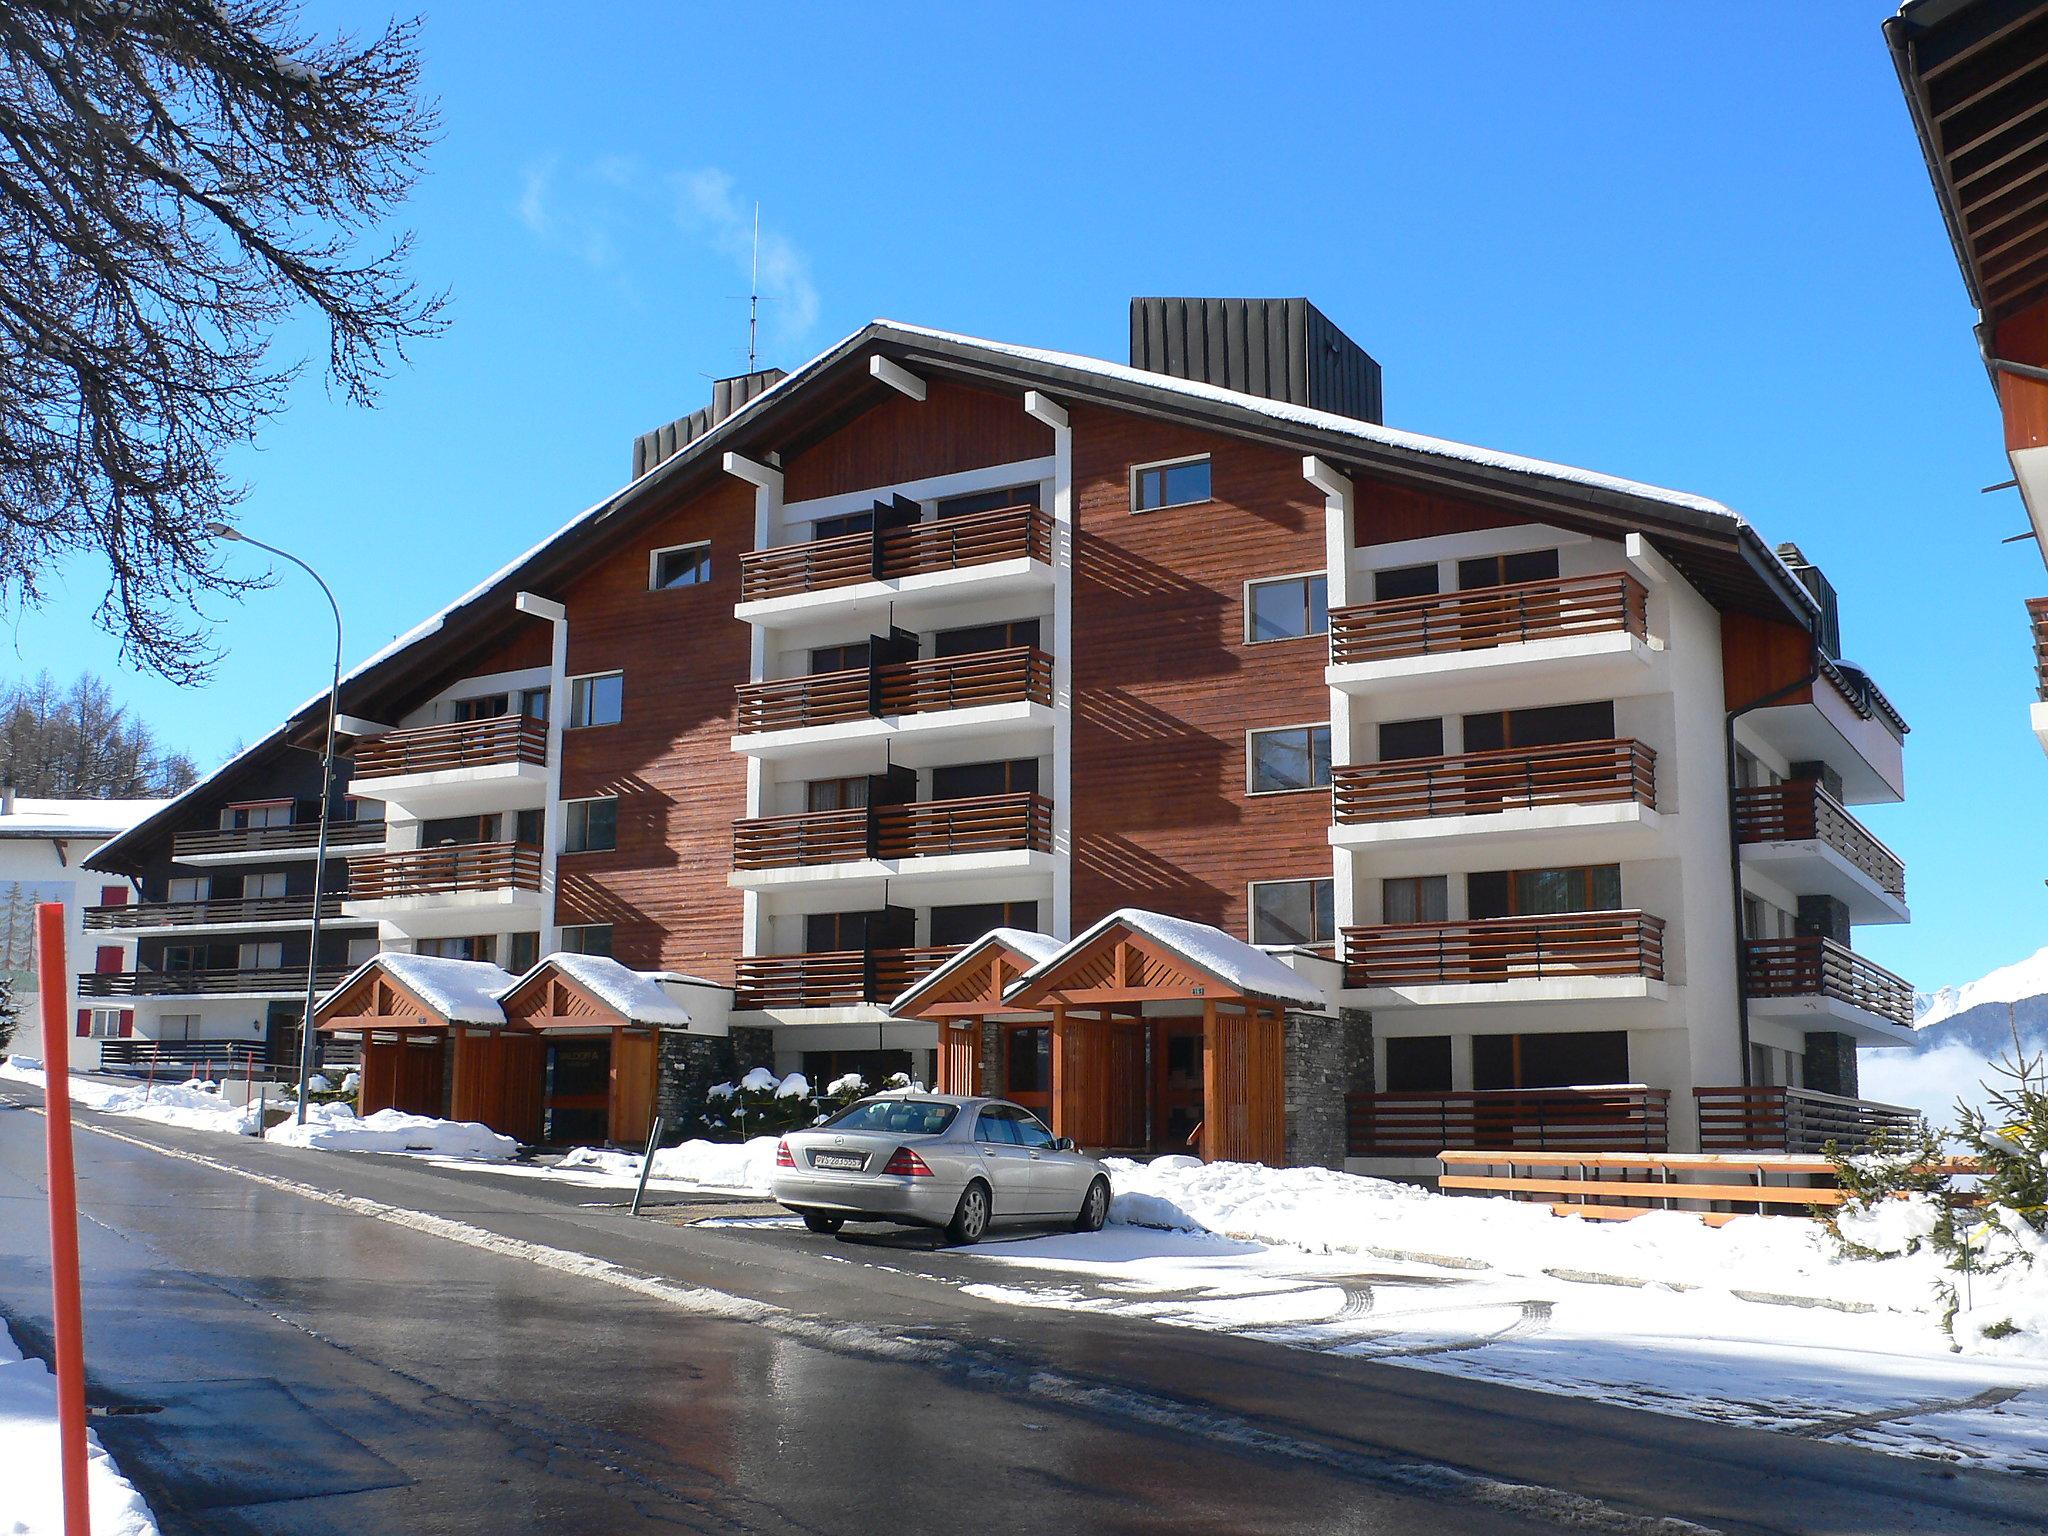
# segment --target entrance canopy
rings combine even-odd
[[[498,999],[507,1023],[539,1030],[683,1027],[692,1022],[688,1009],[664,988],[663,982],[689,982],[694,979],[672,973],[636,971],[609,957],[556,952],[503,989]]]
[[[899,1018],[931,1020],[940,1026],[935,1081],[939,1092],[977,1094],[982,1091],[980,1024],[984,1019],[1007,1014],[1002,1002],[1004,991],[1031,968],[1059,952],[1061,942],[1041,933],[1013,928],[996,928],[962,949],[895,999],[890,1011]]]
[[[1056,1005],[1145,1009],[1154,1004],[1269,1006],[1317,1011],[1328,1009],[1328,998],[1320,987],[1265,951],[1209,925],[1141,909],[1127,908],[1112,912],[1018,978],[1004,993],[1005,1009],[1045,1009]]]
[[[502,1027],[507,1019],[498,998],[514,981],[508,972],[492,963],[383,951],[363,963],[315,1006],[315,1026],[324,1031],[441,1031],[455,1024]]]

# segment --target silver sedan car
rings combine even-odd
[[[894,1092],[857,1101],[815,1128],[787,1133],[778,1146],[773,1198],[801,1217],[813,1232],[836,1233],[848,1219],[938,1227],[955,1243],[973,1244],[996,1222],[1063,1222],[1081,1231],[1100,1230],[1107,1218],[1111,1186],[1101,1164],[1065,1138],[1056,1138],[1027,1109],[998,1099]]]

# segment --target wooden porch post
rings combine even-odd
[[[1067,1103],[1070,1074],[1067,1067],[1067,1051],[1069,1024],[1064,1003],[1055,999],[1052,1008],[1051,1043],[1052,1092],[1051,1097],[1051,1130],[1055,1136],[1072,1135]]]
[[[1213,999],[1204,999],[1202,1012],[1204,1049],[1203,1056],[1204,1096],[1200,1154],[1204,1162],[1218,1160],[1221,1129],[1225,1121],[1222,1093],[1225,1085],[1216,1005]]]

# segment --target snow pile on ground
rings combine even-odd
[[[778,1137],[768,1136],[737,1144],[694,1140],[656,1151],[650,1181],[748,1193],[768,1193],[772,1181]],[[556,1166],[557,1170],[594,1175],[606,1182],[637,1182],[642,1160],[637,1154],[594,1148],[577,1148],[568,1153]]]
[[[1109,1159],[1114,1192],[1112,1222],[1198,1231],[1319,1254],[1358,1253],[1413,1259],[1521,1277],[1584,1276],[1744,1297],[1799,1298],[1827,1307],[1905,1314],[1937,1332],[1936,1285],[1945,1273],[1937,1257],[1925,1251],[1879,1259],[1847,1258],[1819,1222],[1789,1215],[1741,1217],[1717,1229],[1684,1212],[1654,1212],[1615,1224],[1554,1216],[1544,1204],[1435,1194],[1414,1186],[1315,1168],[1282,1169],[1172,1157],[1145,1164]],[[1974,1280],[1974,1313],[2004,1306],[2018,1330],[1998,1340],[1978,1339],[1979,1329],[1956,1330],[1979,1353],[2048,1359],[2048,1294],[2048,1257],[2040,1264]],[[1857,1238],[1871,1247],[1902,1247],[1913,1226],[1930,1218],[1901,1201],[1899,1212]]]
[[[0,1528],[14,1536],[55,1536],[64,1529],[59,1471],[59,1450],[55,1382],[48,1367],[40,1360],[23,1357],[0,1322]],[[88,1492],[93,1536],[156,1536],[158,1528],[143,1500],[88,1429]]]
[[[302,1127],[293,1118],[267,1131],[266,1139],[280,1144],[333,1151],[429,1153],[447,1157],[490,1160],[510,1159],[518,1154],[518,1142],[477,1123],[448,1121],[386,1109],[359,1119],[345,1102],[309,1105],[308,1120]]]
[[[226,1103],[212,1082],[196,1078],[182,1084],[133,1082],[72,1074],[69,1081],[69,1094],[77,1107],[192,1129],[243,1135],[256,1134],[255,1110]],[[40,1062],[31,1058],[9,1057],[0,1062],[0,1077],[44,1087],[46,1078]]]

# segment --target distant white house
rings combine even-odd
[[[72,1028],[72,1064],[89,1067],[99,1064],[101,1040],[127,1035],[133,1028],[133,1010],[107,1006],[81,1007],[78,975],[98,970],[121,971],[130,968],[128,945],[87,943],[83,914],[86,906],[124,903],[130,896],[129,881],[85,871],[81,862],[96,846],[157,810],[164,802],[156,800],[62,800],[17,798],[11,789],[0,788],[0,969],[10,974],[21,1017],[8,1051],[38,1058],[44,1054],[39,1014],[33,913],[39,903],[58,902],[64,906],[68,980],[64,1015]]]

